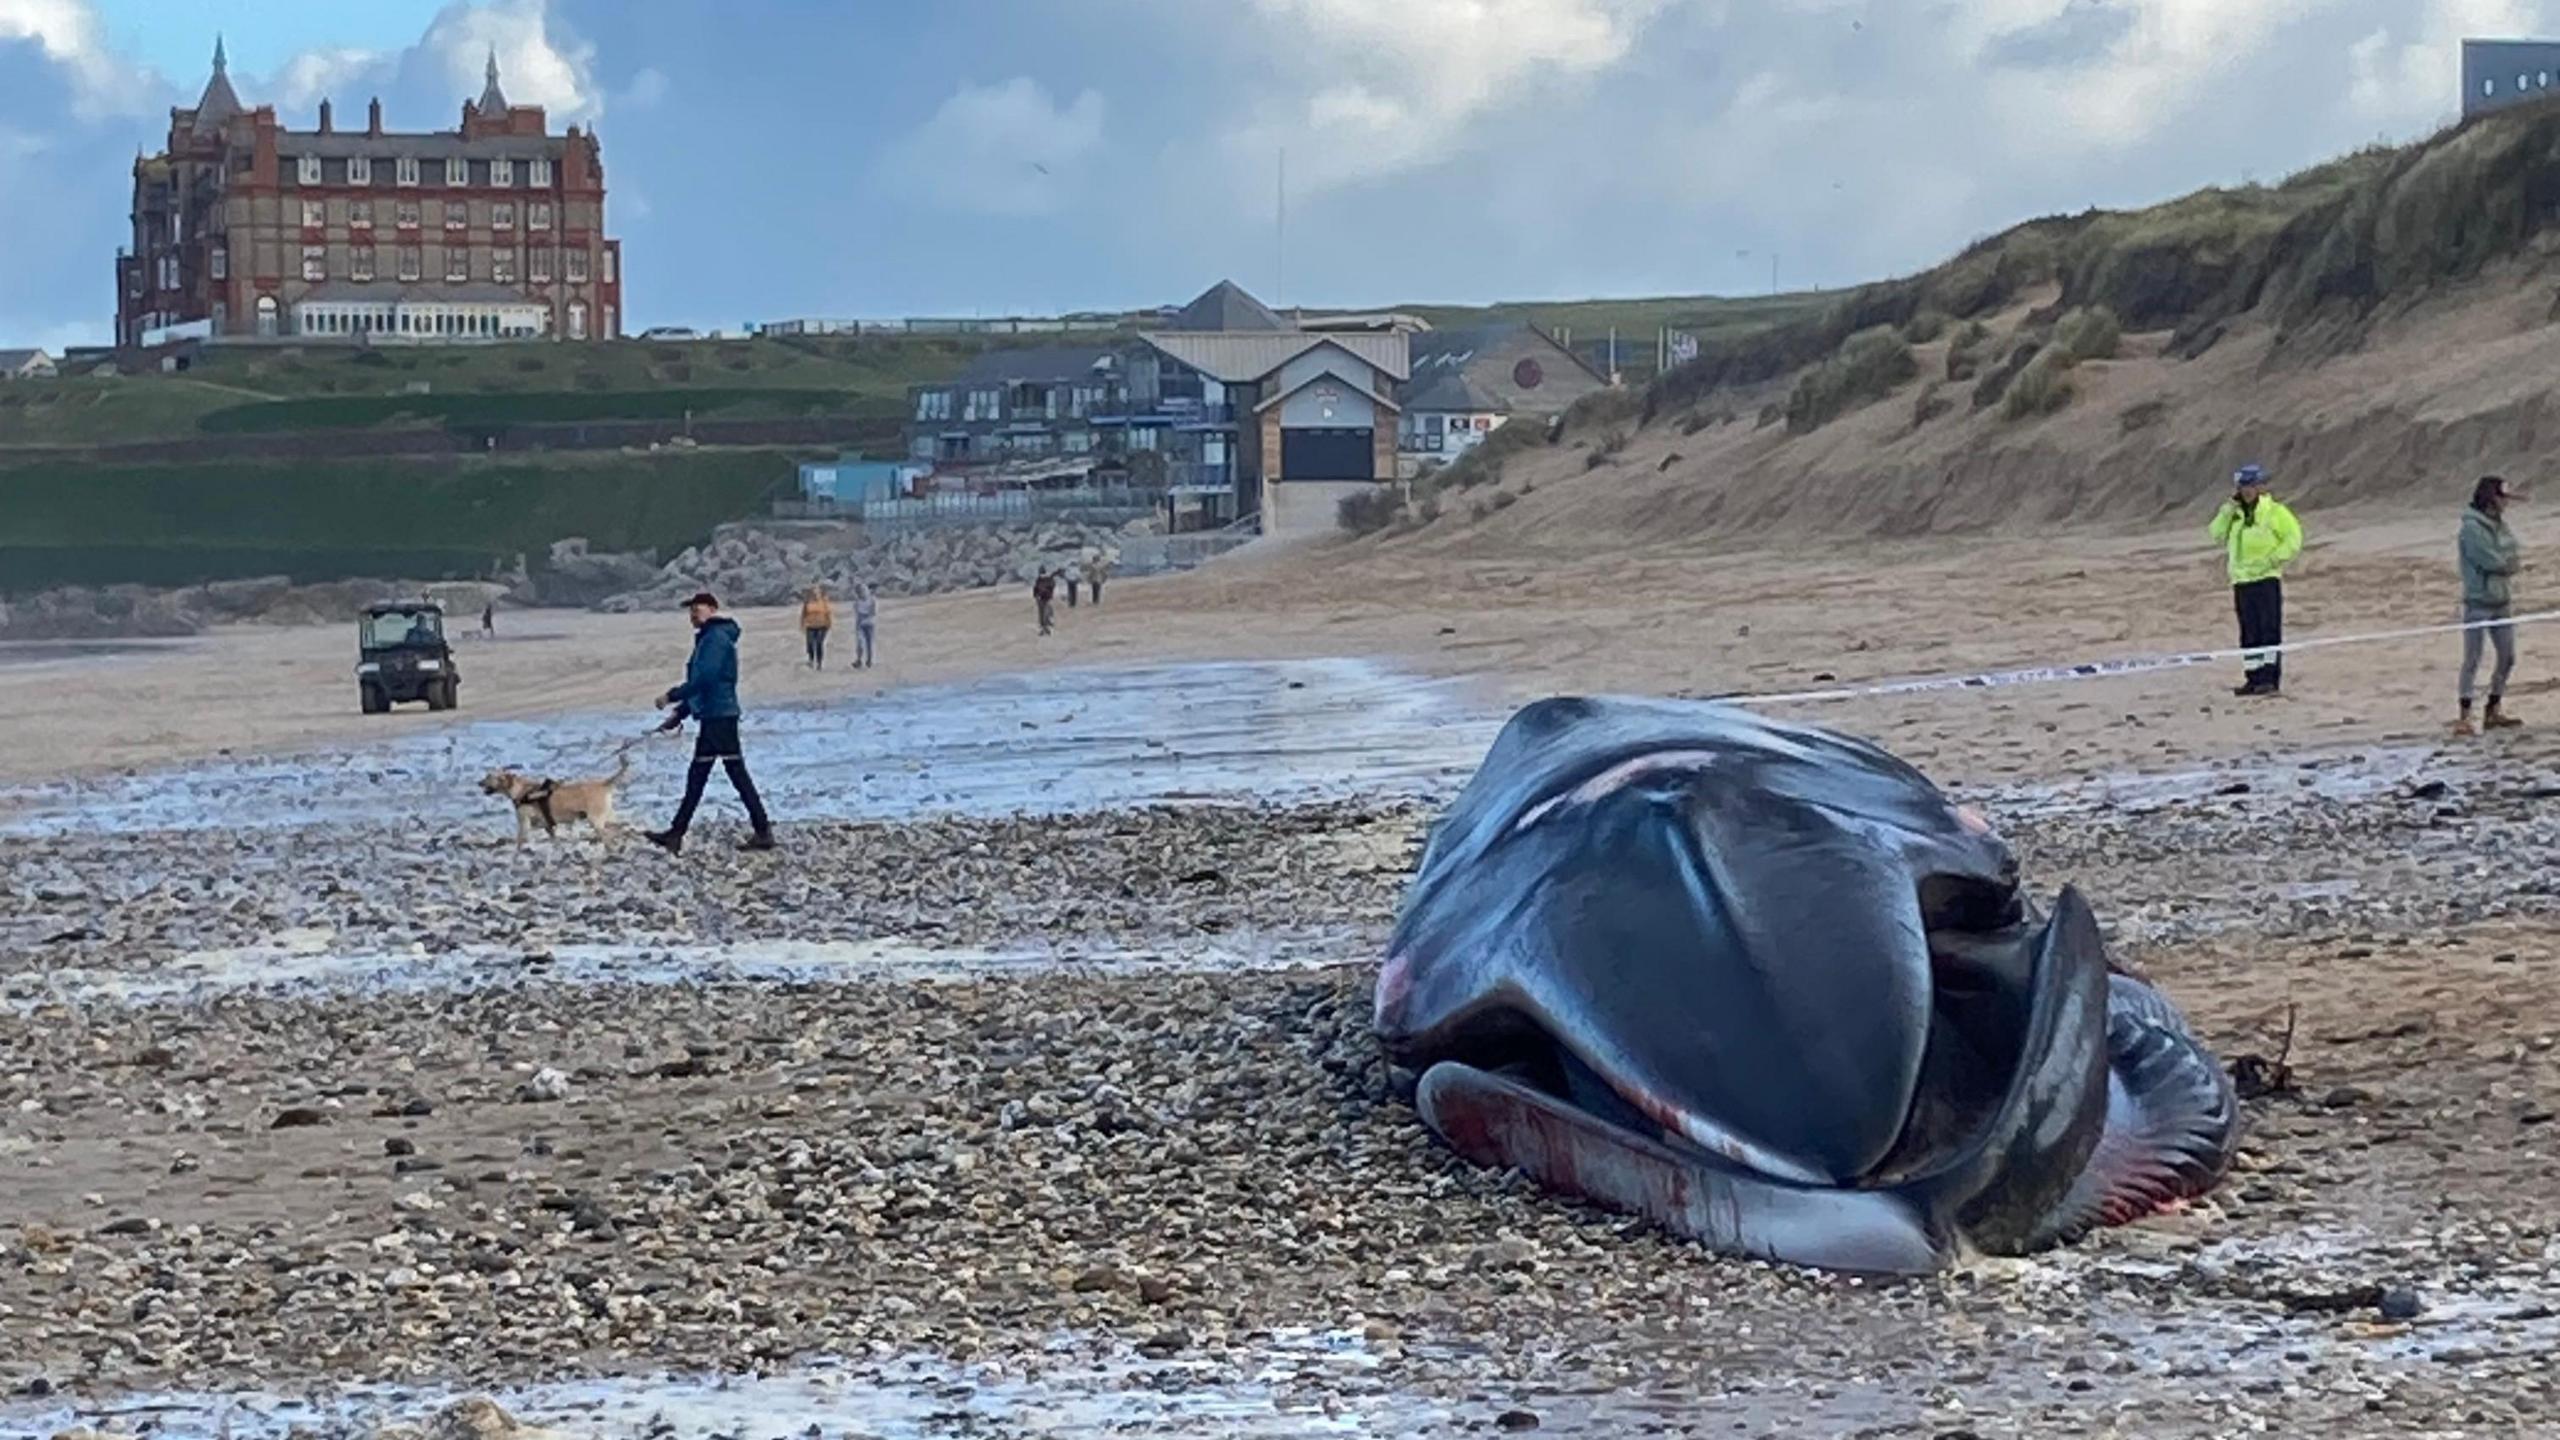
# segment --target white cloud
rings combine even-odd
[[[668,93],[669,85],[667,76],[655,67],[645,67],[633,75],[629,84],[617,100],[616,104],[635,110],[646,110],[662,102]]]
[[[419,48],[450,83],[457,96],[476,97],[482,89],[486,62],[494,49],[500,69],[502,87],[511,104],[543,105],[555,120],[590,120],[603,111],[604,92],[593,75],[594,47],[552,27],[544,0],[496,0],[486,5],[454,3],[438,13],[420,42]]]
[[[1292,157],[1290,187],[1311,192],[1429,165],[1464,147],[1469,124],[1488,112],[1529,98],[1535,85],[1544,78],[1591,76],[1625,59],[1647,21],[1663,11],[1672,0],[1270,0],[1253,0],[1273,54],[1295,58],[1297,74],[1312,87],[1300,95],[1276,97],[1226,139],[1232,158],[1255,168],[1285,148]]]
[[[1031,215],[1052,212],[1074,193],[1075,174],[1099,152],[1103,138],[1106,102],[1098,92],[1087,89],[1062,107],[1038,81],[1019,76],[992,86],[966,85],[947,98],[926,122],[885,149],[882,161],[883,178],[900,190],[946,208],[995,215]]]
[[[362,80],[378,77],[386,70],[390,57],[381,52],[352,48],[324,48],[302,51],[291,57],[266,86],[267,96],[283,111],[301,111],[326,98],[333,98],[342,112]]]
[[[0,41],[33,41],[49,59],[64,67],[72,77],[75,109],[83,119],[147,113],[160,98],[145,73],[114,56],[107,48],[95,15],[85,0],[0,0]]]

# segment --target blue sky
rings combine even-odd
[[[1182,299],[1226,276],[1276,302],[1333,305],[1766,290],[1773,260],[1785,285],[1839,285],[1915,269],[2027,215],[2152,200],[2205,184],[2268,180],[2358,145],[2424,134],[2453,115],[2455,44],[2463,34],[2552,34],[2560,3],[2529,0],[820,0],[0,0],[0,328],[0,345],[96,342],[109,330],[111,257],[124,232],[133,151],[161,143],[169,105],[194,102],[219,29],[239,92],[306,128],[322,94],[351,116],[379,93],[395,129],[450,127],[494,46],[511,96],[600,129],[633,324],[724,326],[793,315],[884,316],[1124,307]],[[1284,151],[1289,178],[1285,278],[1275,242],[1275,172]]]

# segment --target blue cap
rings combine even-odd
[[[2265,472],[2260,465],[2252,463],[2242,465],[2234,472],[2233,481],[2234,486],[2259,485],[2264,484]]]

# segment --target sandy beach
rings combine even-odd
[[[1724,1259],[1462,1164],[1430,1140],[1366,1031],[1374,966],[1425,829],[1516,702],[1563,690],[1718,695],[2182,651],[2231,643],[2218,558],[2182,518],[2153,532],[1603,555],[1439,540],[1243,554],[1188,576],[1120,582],[1037,638],[1026,594],[884,604],[878,671],[806,672],[784,614],[746,614],[749,755],[766,755],[786,853],[743,857],[719,782],[689,863],[583,839],[516,850],[504,812],[469,789],[479,770],[527,751],[572,766],[646,725],[685,648],[681,617],[524,613],[465,643],[459,712],[357,715],[344,630],[235,630],[148,648],[0,660],[0,1149],[20,1178],[0,1202],[0,1431],[266,1435],[448,1423],[475,1396],[565,1434],[1459,1434],[1959,1434],[2512,1433],[2549,1423],[2560,1235],[2551,1218],[2560,949],[2551,944],[2560,752],[2545,728],[2450,741],[2451,636],[2315,650],[2289,666],[2285,699],[2236,701],[2231,667],[1780,708],[1876,737],[1995,818],[2039,895],[2074,882],[2094,898],[2116,954],[2158,980],[2222,1057],[2285,1062],[2291,1083],[2249,1102],[2240,1168],[2208,1202],[2050,1254],[1885,1286]],[[2435,623],[2449,612],[2446,524],[2321,516],[2287,618],[2299,638]],[[644,750],[630,800],[646,816],[672,798],[676,754]]]

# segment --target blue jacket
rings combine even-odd
[[[716,616],[698,628],[683,683],[668,692],[665,699],[676,707],[677,718],[734,719],[742,714],[737,694],[737,643],[740,630],[736,622],[724,616]]]

